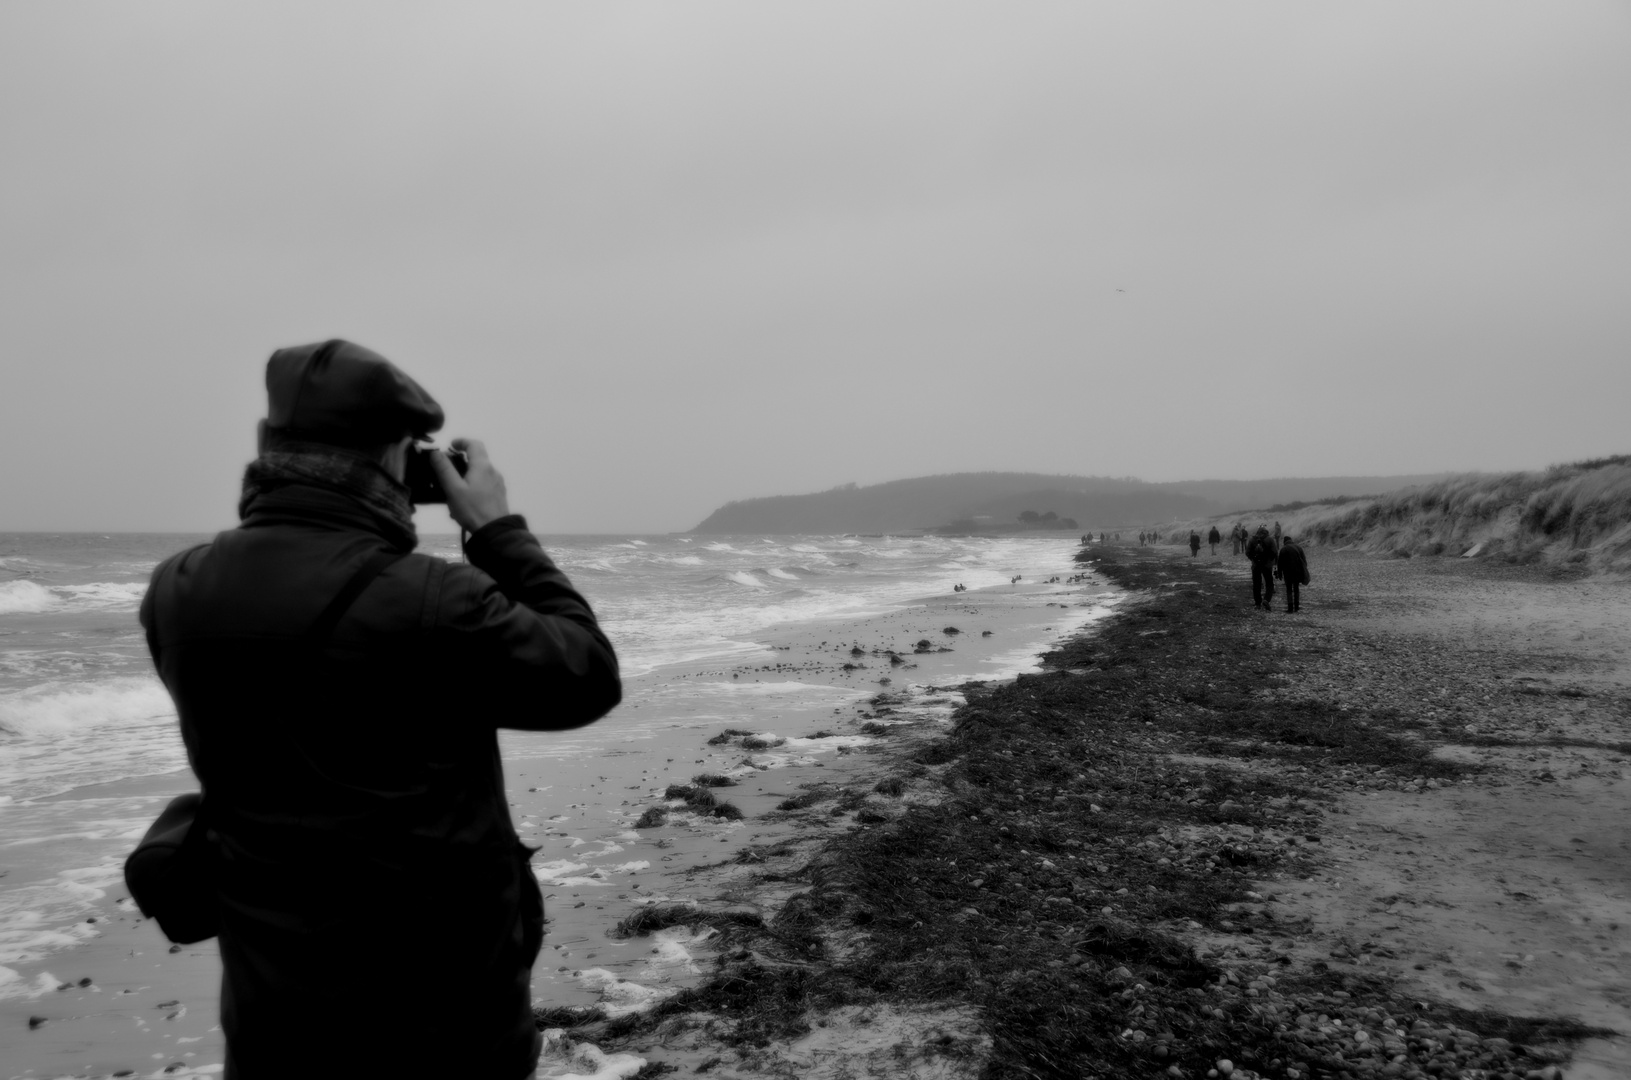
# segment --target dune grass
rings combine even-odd
[[[1378,496],[1234,513],[1167,527],[1163,534],[1170,543],[1186,543],[1191,528],[1203,532],[1216,522],[1222,532],[1239,520],[1251,528],[1279,520],[1285,532],[1302,542],[1331,547],[1349,547],[1395,557],[1474,555],[1512,563],[1537,564],[1580,572],[1631,573],[1631,454],[1555,466],[1544,471],[1463,475]]]

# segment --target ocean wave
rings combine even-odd
[[[61,564],[39,560],[25,556],[8,556],[0,558],[0,570],[23,574],[28,574],[61,569]]]
[[[67,595],[69,606],[81,609],[135,607],[139,605],[147,590],[147,582],[97,582],[81,585],[52,586],[53,591]]]
[[[37,613],[52,610],[58,603],[58,598],[48,589],[32,581],[24,580],[0,581],[0,614]]]
[[[771,568],[766,572],[771,576],[782,580],[795,581],[800,580],[796,575],[780,568]]]
[[[96,582],[74,585],[44,585],[32,580],[0,581],[0,614],[28,614],[69,611],[87,611],[124,609],[134,610],[143,598],[147,587],[145,582]]]
[[[724,579],[746,586],[757,588],[767,588],[766,584],[754,576],[752,572],[742,571],[737,571],[724,575]]]
[[[81,684],[50,683],[0,695],[0,732],[13,735],[47,735],[71,732],[118,722],[148,719],[174,713],[173,704],[163,685],[154,678],[132,676]]]

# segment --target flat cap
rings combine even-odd
[[[424,439],[444,425],[443,409],[419,384],[379,354],[343,339],[332,339],[325,342],[278,349],[267,363],[268,426],[276,431],[345,444],[391,441],[409,435]]]

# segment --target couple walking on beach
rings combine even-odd
[[[1192,530],[1189,539],[1189,544],[1191,551],[1192,557],[1197,556],[1203,541],[1199,531]],[[1217,544],[1221,541],[1221,537],[1216,527],[1212,526],[1205,541],[1210,545],[1211,554],[1216,555]]]
[[[180,941],[219,936],[227,1080],[311,1076],[523,1079],[533,1074],[541,1047],[530,1004],[531,970],[543,936],[543,897],[510,818],[496,734],[499,728],[539,731],[581,727],[610,711],[622,697],[618,661],[589,606],[508,506],[504,482],[479,441],[454,440],[467,471],[445,453],[416,446],[443,425],[443,411],[425,390],[387,360],[357,345],[337,340],[275,352],[266,368],[269,414],[260,427],[260,454],[246,470],[237,527],[158,566],[140,612],[153,660],[178,709],[182,736],[204,797],[171,864],[202,880],[183,900],[213,925],[181,934]],[[415,553],[414,502],[443,501],[466,534],[463,564]],[[132,892],[169,932],[181,906],[144,891],[131,876]]]
[[[1251,564],[1254,607],[1266,610],[1272,605],[1275,579],[1284,582],[1286,597],[1286,613],[1300,611],[1300,587],[1310,582],[1305,552],[1289,535],[1280,537],[1278,521],[1275,526],[1275,533],[1271,534],[1267,526],[1262,526],[1246,541],[1245,552]]]

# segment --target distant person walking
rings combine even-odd
[[[1282,533],[1281,524],[1277,521],[1273,524],[1272,535],[1277,552],[1281,543]]]
[[[1210,529],[1207,539],[1213,556],[1217,554],[1217,546],[1221,540],[1221,536],[1215,524]]]
[[[1201,539],[1200,534],[1196,531],[1192,530],[1189,539],[1189,544],[1192,554],[1192,558],[1198,555],[1198,552],[1201,545]]]
[[[1251,563],[1254,607],[1268,610],[1273,598],[1276,552],[1273,539],[1266,526],[1259,526],[1258,530],[1247,542],[1245,552]]]
[[[1306,556],[1302,549],[1289,534],[1281,542],[1280,549],[1276,557],[1276,574],[1282,579],[1286,594],[1286,613],[1294,613],[1300,610],[1300,586],[1308,583],[1309,579]]]

